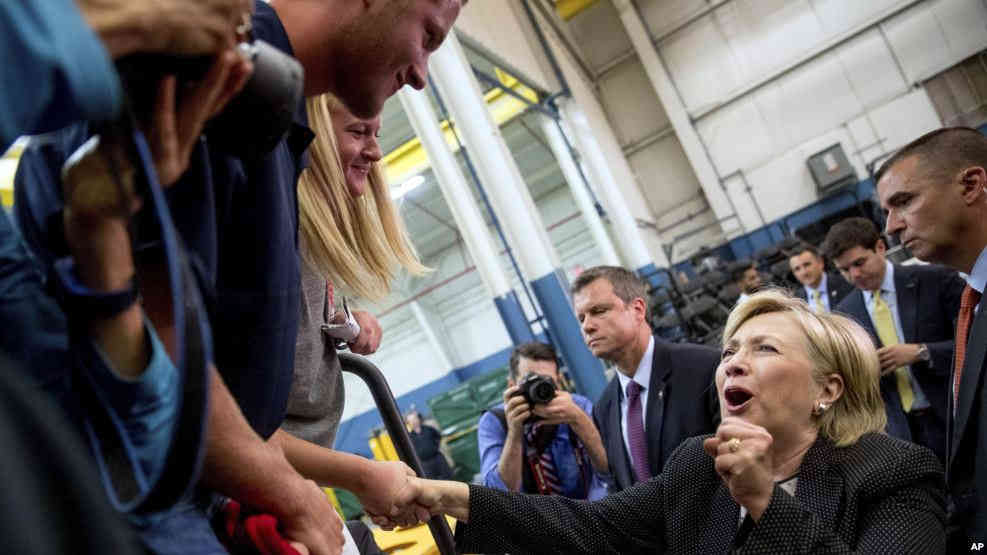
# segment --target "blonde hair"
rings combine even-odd
[[[346,109],[339,100],[328,94],[308,98],[306,102],[309,123],[317,136],[309,150],[309,165],[301,174],[298,184],[299,228],[302,256],[324,277],[345,291],[370,300],[382,300],[390,291],[390,283],[400,266],[413,275],[421,275],[430,270],[421,263],[407,235],[403,223],[397,214],[379,163],[373,163],[368,176],[368,190],[359,197],[352,196],[347,188],[331,118],[333,113]]]
[[[730,313],[724,332],[724,342],[731,338],[746,321],[763,314],[784,313],[797,323],[803,332],[807,355],[812,365],[812,378],[819,386],[823,385],[828,376],[835,373],[842,377],[844,384],[842,395],[830,407],[814,418],[820,433],[839,447],[853,445],[865,432],[883,432],[886,424],[886,415],[879,387],[880,367],[875,347],[869,335],[860,325],[845,316],[831,313],[816,314],[805,302],[777,289],[770,289],[756,293]]]

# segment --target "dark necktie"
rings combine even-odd
[[[632,379],[627,387],[628,410],[627,415],[627,427],[628,439],[635,475],[638,482],[645,481],[651,478],[649,467],[647,445],[642,414],[642,407],[640,395],[644,388]]]
[[[965,360],[969,332],[974,314],[974,309],[981,299],[981,293],[967,285],[963,291],[961,298],[956,330],[953,385],[953,411],[955,415],[957,409],[960,384]]]
[[[541,423],[535,423],[528,428],[527,440],[530,446],[533,446],[538,454],[537,465],[540,470],[543,485],[540,489],[542,494],[549,494],[562,495],[562,488],[555,469],[550,447],[552,442],[539,441],[539,432],[543,431]],[[554,431],[552,434],[554,438]]]

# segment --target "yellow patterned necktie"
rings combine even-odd
[[[893,316],[889,306],[881,296],[881,291],[877,290],[872,293],[874,297],[873,318],[878,336],[885,347],[901,343],[893,321]],[[895,371],[897,387],[904,411],[909,412],[914,401],[914,393],[911,386],[909,374],[906,367],[898,367]]]
[[[820,313],[820,314],[826,312],[826,309],[822,302],[822,295],[820,289],[813,290],[813,297],[815,305],[815,312]]]

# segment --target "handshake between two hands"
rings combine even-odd
[[[403,486],[392,499],[389,507],[385,505],[368,506],[365,504],[364,508],[375,524],[387,530],[400,526],[404,527],[411,526],[427,521],[434,514],[438,514],[438,497],[434,487],[430,485],[433,481],[418,478],[409,467],[410,473]]]
[[[459,483],[430,480],[417,477],[414,471],[404,463],[380,463],[389,466],[381,469],[386,476],[383,480],[378,481],[373,485],[380,486],[380,491],[369,491],[359,497],[364,504],[364,508],[371,517],[374,523],[387,530],[400,526],[410,526],[426,521],[432,516],[445,512],[442,506],[443,493],[450,487],[455,487]],[[401,475],[393,476],[398,471]]]

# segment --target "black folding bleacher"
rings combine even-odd
[[[775,285],[787,287],[793,285],[795,281],[792,275],[789,261],[785,259],[772,264],[769,270],[772,277],[772,283]]]
[[[726,307],[731,308],[734,306],[741,293],[739,287],[733,283],[728,283],[721,289],[717,295],[718,300]]]

